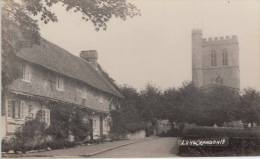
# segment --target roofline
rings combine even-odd
[[[17,55],[18,54],[15,54],[17,57],[30,63],[31,63],[35,64],[52,71],[65,76],[82,82],[93,88],[98,90],[104,93],[106,93],[113,96],[120,98],[124,98],[124,96],[116,89],[118,88],[114,88],[118,91],[119,94],[114,93],[109,91],[106,91],[91,85],[88,83],[84,81],[73,77],[63,73],[59,72],[56,71],[52,69],[47,66],[44,66],[40,64],[33,62],[30,61]],[[59,48],[60,49],[61,49],[67,54],[71,56],[75,56],[73,57],[77,58],[81,60],[85,60],[83,59],[78,56],[71,54],[70,52],[51,42],[42,37],[41,38],[41,39],[52,45],[54,45],[54,46]],[[89,63],[86,62],[84,62],[88,64],[92,71],[93,71],[100,76],[92,67]],[[107,85],[106,81],[102,78],[102,79],[106,84]],[[110,82],[113,87],[114,85],[114,84],[109,81]],[[29,47],[24,47],[27,48],[31,48]]]
[[[101,77],[103,77],[107,79],[107,80],[104,81],[106,82],[110,82],[110,85],[111,83],[113,87],[120,93],[121,97],[119,98],[125,98],[125,97],[121,92],[121,91],[117,85],[116,85],[114,81],[110,81],[114,79],[108,79],[111,78],[110,76],[109,78],[109,74],[103,70],[100,64],[98,64],[99,69],[102,71],[102,74],[106,73],[107,75]]]
[[[77,80],[84,83],[85,84],[89,87],[92,87],[90,88],[95,89],[109,95],[111,95],[115,97],[122,98],[124,97],[119,97],[121,96],[115,94],[111,92],[105,91],[101,89],[95,87],[89,84],[84,81],[73,77],[66,74],[61,73],[56,71],[52,69],[37,63],[32,63],[34,62],[29,61],[18,56],[16,57],[21,58],[19,59],[23,60],[34,65],[36,65],[46,69],[50,71],[54,72],[58,74],[60,74],[67,77],[67,78],[71,78],[72,79]]]

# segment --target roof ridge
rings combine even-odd
[[[101,74],[96,70],[85,60],[83,59],[79,56],[77,56],[73,54],[66,50],[67,49],[62,48],[56,44],[53,43],[49,41],[42,37],[42,39],[53,46],[59,48],[57,49],[61,49],[69,55],[74,57],[75,58],[79,59],[88,65],[92,71],[100,77],[101,77],[101,78],[110,89],[115,89],[117,91],[118,91],[117,87],[116,89],[114,88],[112,87],[115,87],[115,84],[111,82],[113,81],[108,80],[107,81],[103,75],[100,75],[103,74],[103,70],[100,64],[98,62],[98,66],[101,67],[97,69],[102,69],[99,71],[101,71]],[[111,88],[110,82],[112,85],[112,86]]]
[[[42,37],[41,36],[42,40],[43,40],[49,44],[59,49],[62,49],[64,52],[65,53],[71,56],[78,58],[80,58],[80,57],[75,55],[71,53],[67,50],[56,44],[51,42],[46,39]]]
[[[31,47],[27,47],[21,50],[18,56],[19,57],[30,62],[41,65],[41,66],[53,71],[57,72],[69,77],[69,78],[73,78],[81,81],[92,87],[104,92],[120,97],[122,97],[121,93],[117,90],[111,82],[104,79],[104,75],[102,75],[97,71],[88,63],[80,57],[75,55],[55,44],[49,41],[42,37],[41,36],[41,41],[40,45],[36,45]],[[64,65],[64,62],[72,65]],[[37,51],[39,55],[33,54]],[[49,58],[53,58],[50,61]]]
[[[106,74],[104,73],[108,74],[102,77],[104,77],[106,82],[113,84],[111,85],[117,90],[115,91],[119,91],[120,93],[120,91],[119,87],[115,84],[114,79],[113,80],[105,70],[104,72],[104,70],[100,64],[98,64],[99,69],[100,69],[102,74]]]
[[[101,69],[100,68],[101,68],[100,64],[98,64],[98,66],[100,70],[100,73],[98,73],[98,71],[94,69],[91,65],[92,64],[90,64],[85,60],[80,57],[78,57],[78,58],[91,67],[89,68],[100,77],[101,77],[101,78],[107,86],[111,89],[115,89],[113,88],[114,86],[114,85],[111,80],[111,83],[110,80],[109,81],[105,79],[105,78],[102,71],[104,70]],[[110,82],[112,85],[113,87],[110,86]],[[117,89],[114,90],[119,91]],[[120,96],[121,96],[121,95],[119,92]]]
[[[90,63],[89,63],[85,60],[83,59],[79,56],[77,56],[71,53],[63,48],[62,48],[56,44],[53,43],[45,39],[44,39],[45,41],[58,48],[63,50],[64,51],[69,55],[82,61],[90,67],[90,70],[100,77],[101,77],[101,78],[110,89],[113,89],[117,91],[119,90],[113,88],[114,86],[114,84],[107,80],[105,78],[102,74],[101,76],[102,73],[103,74],[102,69],[101,72],[101,74],[100,73],[92,67]],[[98,62],[98,66],[101,68],[102,68],[99,63]],[[110,84],[110,83],[112,84],[112,88]],[[120,92],[119,94],[121,95]]]

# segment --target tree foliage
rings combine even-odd
[[[83,110],[74,106],[66,105],[60,105],[56,103],[55,105],[54,103],[50,109],[51,111],[51,122],[50,126],[47,130],[47,132],[57,140],[67,139],[70,133],[74,136],[76,141],[83,141],[88,135],[89,137],[92,130],[91,125],[88,119],[90,117],[90,113]],[[85,118],[87,121],[83,122]]]
[[[126,133],[135,131],[145,128],[143,127],[144,125],[140,122],[142,121],[139,110],[138,106],[140,106],[140,97],[137,91],[133,88],[125,86],[120,88],[122,94],[123,94],[125,98],[126,99],[120,100],[120,108],[112,111],[111,113],[112,119],[112,129],[111,127],[112,133],[119,134],[126,134]]]
[[[11,0],[4,0],[2,7],[2,65],[2,73],[3,85],[5,86],[11,83],[18,76],[17,71],[13,68],[17,68],[13,65],[14,59],[14,53],[20,49],[24,41],[33,44],[38,44],[40,36],[38,22],[35,17],[40,17],[40,20],[45,23],[52,22],[57,22],[58,18],[52,10],[53,6],[59,3],[62,4],[67,11],[73,10],[74,12],[78,12],[82,14],[82,19],[89,21],[94,24],[95,29],[98,30],[101,28],[106,31],[107,24],[112,17],[121,18],[119,19],[125,20],[129,17],[140,15],[140,12],[134,4],[129,3],[125,0],[23,0],[19,1]]]
[[[260,92],[258,92],[255,90],[251,88],[247,89],[246,88],[241,96],[241,102],[239,112],[239,118],[240,118],[245,122],[253,123],[254,122],[259,124],[260,122]]]
[[[120,19],[125,20],[129,17],[133,17],[140,14],[139,9],[133,4],[126,1],[128,0],[19,0],[21,1],[13,0],[3,0],[1,19],[2,45],[1,58],[2,56],[2,95],[4,96],[7,91],[5,91],[8,85],[18,78],[19,74],[18,66],[16,64],[16,58],[15,53],[19,51],[24,45],[29,46],[40,43],[40,36],[38,24],[39,20],[44,22],[46,24],[49,22],[57,22],[58,18],[53,10],[52,12],[52,7],[57,4],[62,4],[64,8],[68,11],[72,10],[75,12],[81,13],[82,17],[85,21],[89,21],[94,24],[94,28],[98,31],[100,29],[107,30],[107,24],[111,18],[115,17]],[[2,106],[2,112],[5,112],[3,104]],[[2,103],[6,103],[3,100]],[[38,16],[40,18],[37,20]]]
[[[184,83],[182,87],[178,88],[170,88],[162,91],[152,85],[149,85],[139,92],[133,88],[127,87],[122,87],[120,88],[125,97],[120,103],[121,104],[121,108],[117,110],[114,126],[117,125],[121,132],[129,132],[129,130],[136,130],[133,128],[129,129],[126,125],[134,125],[137,127],[142,124],[147,124],[141,128],[144,128],[149,123],[155,124],[156,121],[162,119],[168,119],[173,125],[173,122],[181,124],[184,123],[189,123],[204,126],[212,126],[216,124],[222,126],[225,122],[229,122],[241,120],[246,123],[260,123],[260,93],[252,89],[246,89],[242,94],[237,90],[222,86],[218,86],[207,89],[200,89],[196,87],[191,83]]]

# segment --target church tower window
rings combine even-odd
[[[223,64],[224,65],[228,65],[228,54],[227,49],[223,49],[223,62],[222,60]]]
[[[216,52],[217,51],[213,50],[211,52],[211,66],[217,66],[217,59]]]

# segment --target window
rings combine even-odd
[[[96,129],[97,127],[97,123],[96,119],[93,119],[93,129]]]
[[[87,104],[86,103],[87,96],[87,92],[86,89],[78,88],[77,89],[77,94],[80,98],[82,106],[83,105]]]
[[[14,100],[8,100],[8,117],[10,118],[17,119],[21,119],[23,116],[23,109],[24,101]]]
[[[219,75],[216,79],[216,83],[219,84],[223,84],[223,80]]]
[[[211,52],[211,66],[217,66],[217,59],[216,52],[217,51],[213,50]]]
[[[26,117],[26,120],[32,120],[33,118],[33,111],[32,113],[33,109],[33,106],[32,105],[28,105],[28,113]]]
[[[22,64],[22,80],[26,82],[31,82],[31,67],[27,64]]]
[[[63,91],[64,89],[64,81],[62,77],[61,76],[57,76],[56,79],[56,89],[60,91]]]
[[[222,63],[223,61],[223,65],[228,65],[228,53],[226,49],[223,49],[223,59]]]
[[[87,93],[86,89],[82,89],[81,91],[80,89],[81,97],[84,99],[88,98],[87,97]]]
[[[47,109],[42,109],[38,111],[36,117],[36,118],[42,122],[47,123],[45,124],[50,125],[50,111]]]
[[[101,97],[99,97],[98,100],[99,103],[102,104],[104,103],[104,99]]]
[[[105,119],[104,121],[104,125],[105,129],[108,129],[109,127],[109,123],[108,119]]]

